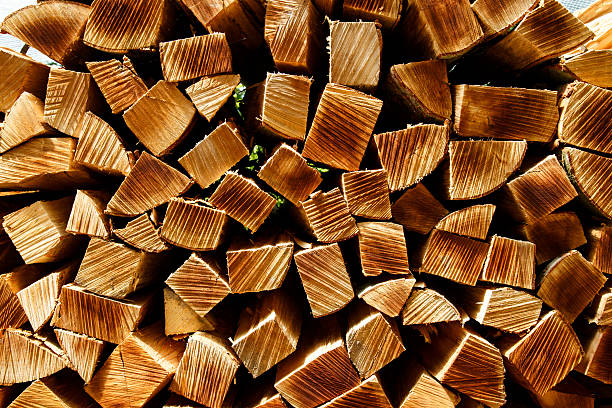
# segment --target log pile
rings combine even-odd
[[[49,67],[19,52],[0,49],[0,408],[82,408],[227,408],[596,407],[612,399],[612,229],[612,6],[605,0],[572,15],[556,0],[44,0],[16,11],[3,21],[0,28],[58,62]]]

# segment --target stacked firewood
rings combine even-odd
[[[0,28],[58,62],[50,67],[9,49],[0,49],[0,407],[38,408],[125,407],[351,408],[470,407],[593,407],[612,397],[612,286],[606,281],[612,267],[612,73],[612,4],[602,0],[574,16],[555,0],[99,0],[85,1],[47,0],[9,14]]]

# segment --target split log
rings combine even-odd
[[[412,277],[406,278],[402,277],[384,280],[380,282],[367,285],[358,293],[358,297],[369,305],[390,317],[395,317],[399,315],[409,297],[416,280]]]
[[[117,346],[91,380],[83,389],[102,406],[127,407],[141,407],[154,397],[157,393],[169,383],[177,369],[185,347],[182,343],[173,341],[164,336],[161,322],[132,333],[121,343]]]
[[[294,259],[314,318],[325,316],[343,308],[354,298],[354,294],[344,260],[338,244],[330,244],[300,251],[295,254]]]
[[[0,68],[3,73],[3,77],[0,81],[0,112],[8,112],[23,92],[28,92],[39,98],[44,98],[46,92],[48,76],[50,68],[45,64],[38,62],[27,56],[16,52],[8,48],[0,47]]]
[[[523,141],[499,141],[477,140],[471,141],[458,140],[449,142],[449,155],[450,161],[448,195],[451,200],[463,200],[480,198],[502,187],[510,176],[519,169],[527,149],[527,143]]]
[[[581,222],[574,212],[559,212],[547,215],[529,224],[524,225],[521,230],[526,239],[536,245],[536,262],[539,265],[580,246],[587,242]]]
[[[581,54],[568,58],[561,58],[561,65],[562,69],[576,79],[597,86],[605,88],[612,87],[612,71],[610,67],[612,63],[612,50],[595,50],[591,49]]]
[[[193,148],[178,160],[179,162],[203,189],[207,188],[222,176],[244,157],[249,154],[242,135],[236,126],[231,122],[224,122],[217,127]]]
[[[18,328],[24,325],[28,321],[28,317],[25,312],[16,294],[33,283],[41,277],[45,271],[39,263],[32,265],[23,265],[13,269],[9,272],[0,275],[0,312],[0,329],[3,330],[9,328]]]
[[[579,408],[595,408],[595,396],[578,382],[574,379],[568,376],[566,379],[543,395],[532,394],[535,399],[541,408],[554,408],[563,406]]]
[[[452,233],[482,240],[486,239],[488,232],[496,206],[491,204],[483,204],[468,207],[458,210],[441,219],[435,227],[436,229]]]
[[[326,193],[318,191],[311,195],[310,199],[302,202],[302,208],[310,227],[318,241],[325,243],[336,242],[349,239],[357,235],[358,229],[354,219],[349,212],[348,206],[338,187]]]
[[[82,42],[84,29],[90,12],[90,6],[72,1],[54,1],[52,2],[45,2],[24,7],[7,16],[2,23],[0,30],[4,33],[10,34],[64,66],[78,65],[88,53]]]
[[[233,172],[228,172],[209,200],[210,204],[223,211],[230,217],[239,222],[253,233],[257,231],[272,211],[276,204],[276,200],[270,195],[264,191],[252,180]]]
[[[420,234],[428,234],[431,229],[436,226],[438,222],[446,216],[448,212],[442,205],[429,191],[421,182],[413,187],[406,190],[398,200],[394,202],[391,209],[392,211],[393,219],[403,225],[407,230],[416,232]]]
[[[358,385],[345,393],[320,406],[322,408],[358,408],[365,405],[380,408],[392,408],[391,402],[390,402],[381,385],[377,375],[373,375],[364,380]]]
[[[460,313],[452,303],[441,294],[431,289],[425,288],[414,288],[402,311],[402,319],[403,325],[418,325],[457,321],[461,320]]]
[[[105,210],[107,214],[118,216],[137,216],[160,205],[185,192],[192,184],[190,179],[172,167],[147,153],[143,152],[129,173],[110,200]]]
[[[81,234],[93,237],[108,239],[110,235],[110,227],[109,220],[103,212],[111,195],[106,192],[90,190],[77,190],[70,215],[66,227],[66,231],[75,234]]]
[[[381,67],[382,41],[382,35],[375,22],[354,22],[330,21],[329,48],[330,52],[329,71],[329,82],[348,86],[366,91],[375,91],[378,85]]]
[[[25,90],[10,108],[10,111],[6,114],[3,127],[0,133],[0,153],[3,153],[12,148],[35,137],[44,135],[52,132],[52,128],[45,123],[44,116],[44,105],[41,99]]]
[[[534,328],[503,352],[504,358],[510,374],[523,385],[539,395],[543,395],[562,380],[571,370],[579,364],[583,354],[583,350],[579,340],[571,326],[565,321],[559,312],[553,310],[547,313]]]
[[[92,5],[86,28],[84,33],[83,42],[89,46],[105,52],[123,54],[133,50],[149,50],[156,47],[169,36],[175,21],[174,4],[169,0],[153,1],[113,0],[111,1],[95,1]]]
[[[200,114],[210,122],[214,118],[216,114],[232,95],[241,80],[240,75],[234,75],[228,74],[226,75],[204,76],[202,79],[186,88],[186,92]],[[233,4],[239,4],[239,1],[234,1]]]
[[[179,198],[172,198],[169,202],[163,224],[160,230],[160,235],[161,239],[173,245],[192,250],[193,251],[203,251],[216,249],[222,241],[227,219],[224,211],[220,211],[213,208],[200,201],[190,201]]]
[[[559,119],[557,104],[557,92],[553,91],[534,89],[494,87],[489,86],[467,85],[457,85],[453,87],[454,93],[454,130],[458,135],[468,137],[487,137],[535,142],[550,142],[556,134],[556,130]]]
[[[585,44],[585,48],[598,50],[605,49],[609,49],[610,39],[609,10],[609,5],[605,1],[597,0],[588,7],[576,11],[576,17],[591,29],[595,35],[593,39]]]
[[[79,379],[75,374],[67,371],[63,371],[56,374],[33,382],[10,404],[9,408],[31,408],[41,406],[49,408],[94,408],[98,407],[94,400],[85,393],[81,387],[77,386]]]
[[[603,286],[606,281],[606,277],[581,255],[578,251],[573,250],[568,253],[552,261],[547,267],[542,278],[537,295],[550,306],[558,310],[563,317],[570,323],[584,310]]]
[[[232,69],[232,55],[226,37],[224,33],[214,33],[193,37],[160,43],[159,46],[161,63],[164,79],[169,82],[180,82],[198,78],[207,75],[231,73]]]
[[[589,243],[588,260],[599,270],[605,274],[612,274],[612,259],[610,255],[612,252],[612,226],[602,225],[601,227],[593,229],[589,232]],[[582,245],[583,241],[580,245],[576,245],[576,247]]]
[[[387,172],[388,183],[391,191],[402,190],[419,182],[439,165],[445,155],[447,149],[450,131],[448,123],[443,126],[433,125],[423,125],[409,126],[403,130],[378,134],[374,135],[378,156],[383,167]]]
[[[171,248],[163,242],[160,237],[158,231],[153,224],[149,217],[146,213],[128,222],[124,228],[118,229],[113,229],[113,234],[126,243],[145,252],[149,252],[156,253],[165,251]]]
[[[72,205],[73,197],[66,197],[52,201],[40,201],[9,214],[4,217],[2,226],[19,252],[25,263],[38,263],[59,261],[75,254],[80,248],[81,238],[65,232]]]
[[[389,195],[389,190],[386,170],[367,170],[342,173],[342,190],[350,212],[354,216],[358,216],[371,219],[386,220],[392,217]]]
[[[274,291],[260,299],[254,309],[247,308],[243,310],[238,323],[238,327],[232,341],[232,347],[253,378],[258,377],[296,350],[301,327],[301,312],[294,301],[287,293],[280,291]]]
[[[143,144],[156,156],[164,156],[176,147],[185,137],[195,122],[196,116],[196,110],[192,103],[182,93],[175,84],[160,80],[123,114],[124,121],[130,129]],[[162,111],[165,115],[159,115]]]
[[[392,30],[399,23],[403,9],[403,5],[401,1],[397,0],[379,0],[372,2],[368,2],[361,0],[346,0],[342,4],[343,17],[349,18],[353,20],[358,20],[375,21],[382,25],[385,30]]]
[[[442,60],[429,60],[395,65],[391,67],[385,83],[385,91],[391,101],[402,106],[406,113],[414,115],[418,119],[428,119],[440,122],[451,119],[452,111],[452,101],[447,72],[447,63]]]
[[[179,364],[170,387],[172,391],[211,408],[221,408],[223,401],[240,365],[240,361],[226,341],[213,335],[202,332],[198,332],[189,337],[186,349]]]
[[[58,342],[66,354],[71,366],[81,377],[87,384],[93,376],[95,369],[102,354],[104,346],[104,342],[88,336],[62,329],[55,329],[54,331]]]
[[[602,289],[600,293],[596,295],[592,302],[587,315],[589,323],[595,324],[601,326],[612,326],[612,289],[608,287],[603,289]]]
[[[360,382],[359,376],[353,367],[343,340],[337,321],[333,316],[313,322],[304,333],[308,333],[308,337],[303,337],[296,351],[277,366],[275,387],[283,398],[296,408],[313,408],[358,386]]]
[[[117,114],[122,112],[130,107],[140,99],[147,91],[147,87],[143,81],[133,69],[131,62],[127,56],[123,56],[123,62],[116,59],[94,62],[87,62],[87,67],[101,92],[111,109],[113,114]]]
[[[344,86],[328,83],[325,88],[320,100],[302,152],[304,157],[339,169],[351,171],[358,170],[380,112],[382,108],[382,101],[369,95]]]
[[[130,300],[121,301],[103,297],[87,292],[82,288],[73,284],[69,284],[62,287],[59,304],[51,323],[54,327],[85,334],[91,337],[117,344],[121,343],[138,325],[143,319],[151,304],[152,298],[149,294],[142,294]]]
[[[517,23],[519,23],[527,13],[538,4],[538,0],[516,0],[500,3],[494,0],[478,0],[472,4],[472,9],[477,16],[483,28],[486,38],[507,34]]]
[[[301,202],[306,200],[316,189],[322,181],[319,171],[309,166],[306,160],[297,152],[283,142],[263,165],[257,175],[258,177],[277,192],[290,201],[294,205],[299,206]]]
[[[169,288],[163,288],[164,302],[164,332],[166,336],[187,335],[199,331],[209,331],[214,330],[214,326],[206,317],[202,318],[182,299],[174,291]]]
[[[491,240],[486,260],[484,264],[481,280],[529,289],[535,289],[535,263],[536,245],[528,241],[522,241],[494,235]]]
[[[605,384],[612,384],[612,370],[609,363],[609,354],[612,342],[612,327],[599,327],[590,337],[586,338],[583,344],[585,345],[585,353],[583,358],[579,365],[575,367],[576,371],[580,372]]]
[[[403,274],[410,275],[406,241],[402,225],[386,222],[362,222],[357,224],[359,231],[359,249],[362,268],[362,273],[366,276],[371,276],[380,275],[383,271],[392,274]]]

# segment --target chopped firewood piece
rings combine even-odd
[[[174,4],[170,0],[150,1],[120,0],[113,0],[109,1],[97,1],[93,3],[84,34],[83,40],[86,45],[110,53],[123,54],[133,50],[146,50],[158,47],[159,43],[168,37],[174,23]]]
[[[105,211],[107,214],[119,216],[137,216],[164,203],[186,191],[191,185],[190,179],[172,167],[147,153],[143,152],[128,175],[119,187],[109,202]]]
[[[543,395],[531,394],[541,408],[573,407],[580,408],[595,408],[595,396],[572,377],[565,377],[567,378]]]
[[[480,277],[481,271],[486,259],[489,245],[485,242],[447,232],[434,229],[426,243],[422,263],[419,271],[425,273],[440,276],[466,285],[475,286]]]
[[[16,294],[39,279],[45,271],[42,269],[40,264],[33,265],[23,265],[13,269],[8,273],[0,274],[0,331],[9,328],[19,328],[29,320]]]
[[[382,37],[380,30],[374,22],[356,22],[330,21],[329,45],[330,55],[329,82],[369,91],[373,91],[377,88],[381,69]]]
[[[449,232],[456,234],[478,239],[485,240],[489,229],[496,206],[491,204],[484,204],[482,205],[475,205],[458,210],[444,217],[435,227],[436,229]]]
[[[133,332],[121,343],[114,350],[92,379],[85,387],[85,391],[103,406],[126,407],[126,408],[141,407],[152,398],[170,382],[177,369],[185,347],[183,343],[176,342],[164,336],[163,328],[161,322],[137,331]]]
[[[66,231],[75,234],[82,234],[94,237],[108,239],[110,235],[110,224],[104,212],[107,203],[110,197],[109,194],[103,191],[83,190],[77,190],[70,215],[66,227]]]
[[[300,202],[305,201],[314,190],[318,187],[322,180],[320,172],[308,165],[307,161],[297,152],[283,142],[263,165],[258,173],[258,177],[293,204],[299,206]]]
[[[543,142],[550,142],[556,134],[556,130],[559,118],[557,103],[557,92],[537,89],[509,88],[471,85],[455,85],[454,90],[454,110],[455,114],[454,127],[455,132],[461,136],[470,137],[486,137]]]
[[[100,96],[92,78],[91,74],[72,71],[60,68],[51,68],[48,81],[44,109],[44,117],[47,124],[63,133],[76,137],[84,115],[88,111],[96,111],[100,105]]]
[[[601,227],[591,230],[589,234],[589,246],[588,259],[597,269],[606,274],[612,274],[612,226],[602,225]],[[573,249],[579,245],[576,246],[568,249]],[[580,245],[581,245],[586,242],[581,242]]]
[[[73,284],[63,285],[60,295],[60,301],[51,324],[55,327],[85,334],[89,336],[116,344],[121,343],[139,324],[150,307],[152,296],[145,294],[128,301],[121,301],[103,297],[86,291],[82,288]]]
[[[343,11],[343,16],[352,19],[371,21],[376,21],[381,24],[384,29],[393,29],[399,21],[402,13],[402,2],[398,0],[378,0],[370,2],[361,0],[347,0],[342,3]]]
[[[126,124],[141,142],[156,156],[163,156],[167,154],[179,144],[187,134],[193,125],[197,115],[195,107],[183,94],[175,84],[160,80],[151,89],[126,111],[123,115]]]
[[[205,204],[207,203],[196,201],[188,201],[181,198],[172,198],[169,203],[160,233],[161,238],[170,244],[195,251],[215,250],[221,242],[226,222],[226,216],[224,211],[220,211]]]
[[[242,362],[254,378],[264,373],[290,354],[294,352],[297,346],[301,325],[301,313],[293,299],[286,292],[276,291],[264,296],[253,309],[247,308],[241,314],[237,330],[232,341],[232,347]]]
[[[398,200],[393,203],[392,208],[393,219],[403,225],[407,230],[416,232],[420,234],[427,234],[442,219],[449,213],[442,205],[429,191],[421,182],[413,187],[406,190]]]
[[[0,338],[0,385],[9,385],[36,380],[53,374],[67,367],[68,362],[61,349],[56,345],[50,342],[46,337],[42,337],[27,331],[8,328]]]
[[[510,176],[520,167],[527,149],[527,143],[523,141],[500,141],[478,140],[469,141],[458,140],[449,142],[449,150],[450,162],[448,195],[451,200],[463,200],[480,198],[502,187]]]
[[[303,210],[306,216],[309,225],[318,241],[325,243],[336,242],[349,239],[357,235],[358,229],[354,219],[349,212],[348,206],[338,187],[326,193],[319,191],[315,192],[308,200],[302,203]]]
[[[135,291],[145,287],[159,279],[163,268],[164,262],[163,254],[158,254],[142,252],[118,243],[107,241],[93,237],[90,241],[74,282],[85,289],[98,295],[116,298],[124,298]]]
[[[33,382],[10,404],[10,408],[31,408],[35,407],[58,408],[97,408],[98,406],[92,398],[88,396],[78,382],[79,378],[75,373],[67,371],[63,371],[56,374]]]
[[[4,216],[3,227],[22,257],[25,263],[39,263],[60,261],[76,253],[80,248],[81,238],[65,231],[72,205],[73,197],[66,197],[52,201],[38,201],[31,205]]]
[[[578,80],[597,86],[605,88],[612,87],[612,56],[612,50],[607,49],[605,50],[589,50],[583,53],[568,59],[562,59],[562,69],[567,72]]]
[[[382,108],[382,101],[369,95],[341,85],[328,83],[320,100],[302,153],[304,157],[339,169],[351,171],[358,170],[380,112]]]
[[[233,172],[228,172],[224,178],[210,198],[209,200],[210,204],[223,211],[229,216],[239,222],[253,233],[256,232],[266,219],[276,205],[276,200],[269,194],[265,192],[252,180]]]
[[[167,401],[163,406],[163,408],[206,408],[205,406],[197,403],[186,398],[173,393],[171,393],[170,397]],[[178,0],[181,1],[186,1],[184,0]],[[284,408],[286,407],[281,407]]]
[[[545,315],[534,328],[503,352],[510,374],[520,383],[538,394],[543,395],[559,382],[564,379],[569,372],[580,363],[583,354],[583,350],[579,340],[571,326],[567,323],[559,312],[552,310]]]
[[[219,269],[215,264],[200,257],[194,253],[174,272],[166,279],[165,283],[186,303],[201,317],[204,317],[213,307],[224,299],[230,292],[230,288],[224,277]]]
[[[588,338],[586,338],[583,344],[585,345],[585,354],[580,364],[575,369],[585,375],[607,384],[612,384],[612,367],[610,367],[609,356],[610,350],[612,346],[612,327],[600,327]]]
[[[367,170],[342,173],[342,190],[350,212],[353,215],[373,219],[386,220],[392,217],[389,195],[389,190],[386,170]]]
[[[319,63],[319,54],[323,47],[323,38],[321,18],[319,13],[310,0],[271,0],[266,3],[264,37],[269,47],[277,69],[282,72],[314,73]]]
[[[391,361],[397,358],[405,349],[396,322],[365,303],[357,303],[349,312],[346,340],[347,349],[351,360],[359,372],[361,378],[368,378]]]
[[[566,91],[565,98],[561,103],[563,108],[559,124],[559,140],[565,144],[607,154],[612,153],[612,143],[610,139],[612,132],[612,91],[601,88],[582,82],[574,82]]]
[[[413,277],[403,278],[394,278],[371,284],[362,289],[357,296],[362,299],[369,305],[391,317],[395,317],[399,315],[407,300],[416,281]]]
[[[502,35],[510,31],[527,13],[530,10],[538,4],[538,0],[515,0],[500,2],[493,0],[478,0],[472,3],[472,8],[479,20],[487,37]]]
[[[501,407],[505,402],[506,395],[504,387],[504,365],[500,351],[485,339],[466,330],[457,324],[449,324],[438,329],[438,335],[432,339],[432,344],[425,347],[422,352],[423,363],[432,375],[443,384],[448,386],[489,407]]]
[[[248,155],[249,153],[241,134],[233,123],[229,122],[224,122],[216,128],[193,148],[178,160],[179,162],[202,188],[207,188],[221,177],[244,157]]]
[[[576,17],[594,32],[595,38],[585,44],[585,48],[598,50],[610,48],[610,35],[609,4],[602,0],[595,0],[590,6],[575,12]]]
[[[403,309],[402,314],[402,321],[404,325],[428,324],[455,321],[459,321],[461,317],[459,312],[454,305],[441,294],[431,289],[425,288],[414,288]]]
[[[168,288],[163,288],[164,298],[164,332],[166,336],[181,335],[192,333],[199,331],[209,331],[214,329],[214,325],[206,319],[201,317],[173,291]]]
[[[337,320],[333,317],[328,317],[312,323],[304,332],[308,336],[302,338],[297,350],[277,366],[275,387],[283,398],[296,408],[313,408],[352,389],[360,384],[359,374],[354,369],[345,346]]]
[[[233,293],[260,292],[279,288],[283,282],[291,264],[294,246],[293,242],[285,237],[279,237],[278,239],[251,242],[244,244],[233,243],[226,253],[229,281],[229,285]]]
[[[141,78],[130,68],[132,62],[124,55],[124,62],[114,59],[96,62],[87,62],[87,67],[111,109],[113,114],[117,114],[122,112],[130,107],[147,92],[147,87]]]
[[[221,108],[228,100],[240,82],[240,75],[234,75],[229,74],[225,75],[205,76],[202,79],[186,88],[186,92],[200,114],[210,122]],[[233,2],[238,5],[238,0]]]
[[[0,68],[3,74],[2,79],[0,79],[0,112],[8,112],[23,92],[28,92],[39,98],[44,98],[46,92],[48,75],[50,68],[46,65],[31,58],[7,48],[0,47]]]
[[[528,241],[522,241],[494,235],[491,240],[486,260],[484,265],[481,279],[485,281],[529,289],[535,289],[535,263],[536,245]]]
[[[537,295],[550,306],[558,310],[568,322],[572,323],[593,299],[606,282],[606,277],[581,255],[578,251],[573,250],[568,253],[552,261],[547,267],[542,278]]]
[[[604,288],[598,295],[596,295],[591,305],[589,312],[587,316],[590,323],[602,326],[608,326],[612,325],[612,289],[608,288]]]
[[[392,408],[392,405],[384,391],[381,385],[377,375],[373,375],[364,380],[358,385],[345,393],[320,406],[322,408],[359,408],[365,406],[380,408]]]
[[[452,112],[452,98],[448,79],[446,62],[442,60],[428,60],[403,64],[393,65],[385,82],[385,91],[390,97],[391,101],[400,105],[409,113],[414,115],[419,119],[431,119],[441,122],[451,118]]]
[[[380,162],[386,171],[390,190],[393,191],[402,190],[419,182],[436,168],[443,158],[447,150],[450,128],[447,122],[444,126],[432,125],[422,125],[410,126],[402,130],[378,134],[374,136]]]
[[[43,135],[52,131],[51,127],[47,125],[44,119],[44,105],[41,99],[34,95],[28,92],[23,92],[11,107],[9,112],[6,114],[2,129],[0,132],[0,153],[3,153],[12,148],[34,137]]]
[[[330,244],[300,251],[295,254],[294,258],[301,281],[307,296],[312,313],[315,318],[333,313],[342,308],[354,298],[354,294],[344,260],[338,244]]]
[[[86,112],[83,117],[81,125],[79,130],[75,136],[79,139],[74,156],[74,162],[80,164],[97,171],[114,175],[126,175],[130,172],[131,166],[130,159],[121,139],[114,129],[99,117],[90,112]]]
[[[572,200],[578,194],[555,156],[550,155],[510,182],[506,185],[504,191],[506,198],[504,205],[512,210],[512,216],[530,223],[548,214]]]
[[[148,215],[146,213],[128,222],[124,228],[118,229],[113,229],[113,234],[128,244],[143,251],[156,253],[168,250],[170,247],[163,242],[159,236],[159,234]]]
[[[410,44],[411,52],[414,57],[425,57],[423,59],[447,59],[456,58],[466,53],[483,40],[484,35],[476,16],[470,7],[470,2],[466,0],[443,0],[433,4],[428,0],[410,0],[407,5],[406,13],[397,30],[402,44]]]
[[[538,265],[550,260],[582,245],[587,242],[581,222],[574,212],[560,212],[558,213],[552,213],[522,227],[522,231],[526,239],[536,245],[536,261]]]
[[[101,357],[104,346],[104,342],[100,340],[81,334],[62,329],[55,329],[54,332],[59,343],[66,354],[72,368],[76,371],[87,384],[92,378],[99,359]]]
[[[64,66],[78,64],[88,53],[82,43],[84,30],[90,11],[90,6],[72,1],[53,1],[45,2],[24,7],[14,12],[5,18],[1,26],[1,32],[10,34]]]
[[[232,55],[226,37],[224,33],[214,33],[166,42],[159,43],[161,63],[164,79],[169,82],[176,82],[185,81],[198,78],[206,75],[210,75],[226,73],[231,73],[232,69]]]
[[[359,247],[362,271],[365,276],[369,276],[380,275],[383,271],[392,274],[410,274],[406,242],[402,225],[386,222],[363,222],[357,224],[359,231]]]
[[[223,401],[241,363],[229,345],[226,340],[204,332],[196,332],[188,340],[186,349],[179,364],[170,388],[172,391],[211,408],[221,408]]]

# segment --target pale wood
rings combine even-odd
[[[538,265],[550,260],[572,249],[578,248],[587,242],[581,222],[575,213],[571,212],[554,212],[522,227],[522,232],[526,239],[536,245],[536,261]]]
[[[0,82],[0,111],[4,112],[8,112],[23,92],[28,92],[39,98],[44,98],[46,90],[48,76],[50,68],[46,65],[35,60],[27,56],[14,51],[8,48],[0,47],[0,70],[4,73]]]
[[[313,316],[320,317],[333,313],[347,305],[354,297],[354,293],[342,254],[337,243],[300,251],[294,254],[294,258]]]
[[[345,86],[330,83],[326,85],[318,106],[303,149],[302,155],[306,158],[343,170],[353,171],[358,170],[380,112],[382,108],[382,101],[366,94]],[[333,116],[335,120],[328,120]]]
[[[224,75],[205,76],[197,82],[186,88],[186,92],[200,114],[210,122],[214,118],[216,114],[232,95],[241,80],[240,75],[222,74]],[[238,0],[232,3],[238,4]]]
[[[53,375],[33,382],[8,406],[11,408],[31,408],[43,406],[47,408],[95,408],[98,406],[93,399],[86,394],[82,388],[74,385],[75,380],[78,381],[78,376],[71,372],[63,371]]]
[[[386,220],[392,217],[389,195],[390,194],[387,179],[387,172],[383,169],[378,170],[367,170],[342,173],[342,190],[350,212],[352,215],[372,219]]]
[[[416,280],[412,277],[404,278],[405,277],[397,278],[387,279],[377,283],[373,283],[366,286],[360,290],[357,296],[369,305],[390,317],[395,317],[399,315],[409,297]]]
[[[71,366],[81,377],[87,384],[93,376],[95,369],[104,349],[104,342],[86,335],[77,333],[62,329],[55,329],[54,332],[59,343],[66,354]]]
[[[149,216],[146,213],[128,222],[125,227],[120,229],[114,228],[113,230],[113,234],[129,245],[146,252],[151,252],[156,253],[165,251],[171,248],[160,238],[158,230],[155,227]]]
[[[165,80],[171,82],[176,82],[185,81],[198,78],[207,75],[231,73],[232,69],[232,56],[227,39],[224,33],[213,33],[204,35],[160,43],[159,46],[161,63],[163,75]]]
[[[509,1],[489,0],[478,0],[472,3],[472,8],[479,20],[487,37],[501,35],[505,34],[509,31],[526,15],[529,10],[538,5],[538,0],[513,0]]]
[[[170,288],[163,288],[164,302],[164,332],[166,336],[183,335],[200,331],[209,331],[214,329],[214,325],[206,318],[201,317]]]
[[[231,122],[224,122],[217,127],[191,150],[177,160],[202,188],[207,188],[222,176],[244,157],[248,155],[249,153],[242,135],[236,126]]]
[[[402,311],[402,321],[404,325],[412,325],[429,324],[454,321],[457,321],[461,319],[460,313],[452,303],[441,294],[431,289],[425,288],[414,288]]]
[[[519,168],[527,150],[527,143],[523,141],[500,141],[478,140],[471,141],[458,140],[449,142],[449,153],[450,161],[448,194],[451,200],[475,199],[485,196],[502,187],[510,176]]]
[[[143,152],[128,175],[124,180],[108,203],[105,212],[110,215],[123,216],[137,216],[164,203],[186,191],[192,185],[190,179],[177,170],[146,152]]]
[[[104,213],[107,203],[111,195],[104,191],[84,190],[77,190],[70,215],[66,227],[66,231],[75,234],[80,234],[107,239],[110,237],[110,224],[108,219]]]
[[[584,357],[580,363],[574,370],[580,372],[605,384],[612,384],[612,371],[610,366],[608,357],[612,339],[612,328],[608,327],[600,327],[588,337],[583,340],[585,351]]]
[[[0,329],[13,328],[19,328],[29,320],[16,294],[42,277],[46,270],[39,264],[32,265],[22,265],[15,268],[8,272],[0,275],[0,312]]]
[[[450,131],[450,127],[447,122],[444,126],[434,125],[421,125],[409,126],[403,130],[384,133],[374,135],[378,156],[383,167],[387,172],[389,187],[391,191],[402,190],[419,182],[437,167],[446,153]]]
[[[567,58],[562,58],[561,63],[561,68],[578,80],[597,86],[607,88],[612,87],[612,69],[610,68],[612,63],[612,50],[594,50],[592,49],[575,56]]]
[[[523,241],[494,235],[491,239],[487,256],[484,266],[481,279],[485,281],[529,289],[535,289],[535,263],[536,245],[528,241]]]
[[[52,132],[52,128],[45,123],[44,116],[44,105],[41,99],[25,90],[10,108],[10,111],[6,114],[0,134],[0,153],[3,153],[12,148],[34,137],[41,136]]]
[[[610,251],[612,243],[612,227],[608,225],[602,224],[602,225],[589,231],[589,243],[588,260],[599,270],[605,274],[612,274],[612,259],[610,256]]]
[[[393,29],[399,23],[403,8],[402,2],[398,0],[379,0],[371,2],[362,0],[347,0],[342,3],[343,16],[351,19],[360,20],[375,21],[381,24],[384,29]]]
[[[374,408],[392,408],[391,402],[390,402],[381,385],[377,375],[372,375],[355,387],[325,404],[321,405],[321,408],[357,408],[367,406]]]
[[[359,231],[359,249],[362,269],[362,273],[366,276],[372,276],[379,275],[383,272],[394,274],[403,274],[410,275],[406,241],[404,234],[403,227],[398,224],[387,222],[362,222],[357,224]]]
[[[485,240],[487,236],[488,232],[496,206],[492,204],[482,204],[480,205],[475,205],[458,210],[441,219],[434,228],[456,234],[478,239]]]
[[[429,191],[422,183],[418,183],[413,187],[406,190],[392,205],[392,211],[393,219],[403,225],[407,230],[416,232],[420,234],[427,234],[442,219],[449,213],[443,206]]]
[[[589,323],[595,324],[601,326],[612,326],[612,288],[606,287],[597,294],[591,303],[591,305],[588,310],[587,316]]]
[[[589,7],[575,12],[576,17],[586,25],[590,29],[594,32],[594,38],[583,45],[590,50],[596,50],[609,49],[610,39],[610,7],[609,3],[605,0],[595,0]]]
[[[353,237],[358,234],[358,229],[354,219],[349,212],[348,206],[338,187],[334,189],[328,192],[317,191],[307,200],[302,203],[302,208],[305,214],[308,224],[316,237],[318,241],[325,243],[336,242],[346,240]]]
[[[123,114],[124,121],[130,129],[143,144],[156,156],[163,156],[169,153],[184,139],[194,123],[197,115],[196,110],[190,100],[185,97],[175,84],[166,81],[160,80]]]

